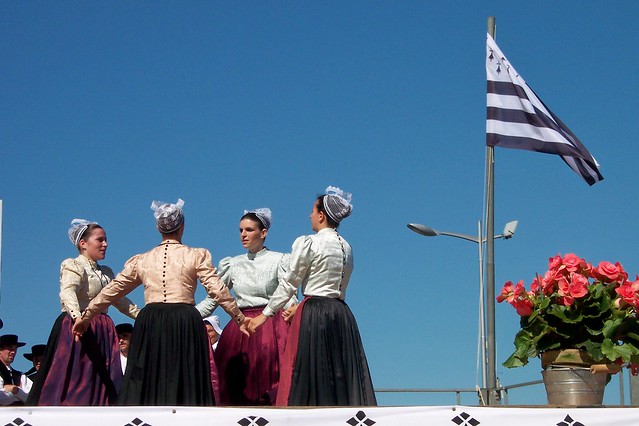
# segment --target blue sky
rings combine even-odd
[[[5,333],[16,333],[30,345],[45,342],[59,309],[59,262],[76,254],[65,233],[74,217],[96,220],[106,228],[110,245],[104,263],[119,271],[129,257],[158,243],[150,201],[184,199],[187,226],[184,243],[210,249],[215,260],[243,252],[236,229],[243,209],[268,206],[275,214],[267,245],[273,250],[288,251],[296,236],[311,233],[308,217],[314,197],[331,184],[353,193],[354,212],[340,228],[354,248],[355,269],[346,298],[359,323],[376,388],[474,388],[480,381],[476,366],[478,299],[477,245],[451,238],[425,238],[409,231],[405,224],[416,221],[446,231],[474,234],[482,214],[485,141],[485,40],[487,16],[496,16],[498,45],[542,100],[569,126],[600,163],[605,180],[590,188],[556,156],[496,148],[495,229],[499,232],[508,220],[520,220],[515,238],[495,243],[496,293],[506,280],[530,279],[546,270],[548,257],[572,251],[591,262],[620,261],[631,275],[639,272],[635,159],[639,158],[636,78],[639,4],[632,1],[606,2],[460,2],[376,1],[320,2],[30,2],[0,3],[0,138],[0,197],[3,201],[1,316]],[[510,371],[500,365],[510,355],[519,320],[510,306],[496,305],[497,376],[505,385],[540,379],[539,363]],[[381,404],[454,404],[454,395],[379,395]],[[511,391],[510,404],[544,404],[543,386]],[[619,403],[617,377],[606,389],[606,403]],[[29,363],[19,354],[15,366],[27,369]],[[130,297],[143,304],[142,287]],[[116,324],[125,318],[111,308]],[[476,404],[472,394],[461,402]]]

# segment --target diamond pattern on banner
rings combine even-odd
[[[472,417],[467,413],[466,412],[462,412],[461,414],[457,416],[450,420],[454,423],[461,426],[476,426],[480,424],[480,422],[476,419]]]
[[[28,423],[27,423],[22,419],[18,417],[19,418],[15,418],[12,422],[5,425],[6,426],[32,426]]]
[[[570,415],[566,415],[566,416],[562,422],[557,423],[557,426],[583,426],[585,425],[580,422],[576,421],[572,419]]]
[[[136,417],[137,418],[134,419],[129,423],[123,426],[153,426]]]
[[[242,426],[264,426],[268,424],[269,422],[268,420],[262,417],[252,416],[248,416],[238,421],[237,423]]]
[[[346,423],[350,424],[352,426],[371,426],[375,424],[376,422],[371,419],[367,418],[366,413],[365,415],[364,411],[359,411],[355,416],[349,419]]]

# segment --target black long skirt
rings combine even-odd
[[[305,300],[301,315],[297,340],[297,348],[287,406],[376,406],[376,399],[366,357],[356,321],[351,311],[344,301],[338,299],[318,297],[310,297]],[[291,334],[297,330],[292,329]]]
[[[190,304],[167,304],[158,303],[146,305],[140,312],[136,320],[131,339],[124,381],[119,397],[120,405],[163,406],[179,405],[186,406],[213,406],[214,402],[211,380],[209,353],[210,346],[203,321],[197,310]]]

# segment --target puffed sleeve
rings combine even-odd
[[[217,273],[219,277],[230,290],[234,286],[231,278],[231,261],[232,257],[227,257],[220,260],[218,267]],[[207,297],[197,304],[196,308],[202,317],[205,318],[211,315],[218,305],[213,298],[207,295]]]
[[[60,292],[59,294],[61,303],[65,310],[73,319],[77,318],[82,314],[79,303],[77,294],[85,274],[84,268],[73,259],[69,258],[62,262],[60,272]]]
[[[244,321],[244,316],[239,309],[227,286],[223,282],[217,274],[215,268],[212,264],[211,255],[209,251],[205,249],[198,249],[198,254],[197,275],[202,284],[211,298],[228,313],[235,322],[239,324]]]
[[[133,319],[136,318],[140,310],[140,308],[128,298],[125,296],[113,302],[113,306],[125,315]],[[102,272],[106,275],[112,280],[114,279],[114,274],[111,268],[107,266],[101,266]]]
[[[99,293],[91,302],[82,315],[82,317],[89,320],[109,306],[141,284],[141,280],[137,272],[137,266],[140,255],[136,255],[127,261],[123,270],[106,286]]]
[[[283,255],[278,268],[278,286],[281,283],[285,283],[285,285],[289,285],[284,279],[284,278],[288,272],[290,264],[290,255],[287,253]],[[299,303],[297,296],[297,289],[295,289],[294,293],[282,309],[286,309],[291,306]]]
[[[265,315],[271,317],[283,307],[295,293],[308,274],[313,256],[312,247],[312,239],[307,236],[302,236],[297,238],[293,244],[287,267],[286,263],[281,263],[281,274],[278,278],[278,286],[269,300],[269,302],[262,312]]]

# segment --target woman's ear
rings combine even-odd
[[[326,216],[325,212],[321,211],[318,211],[318,220],[320,224],[323,224],[326,220]]]

